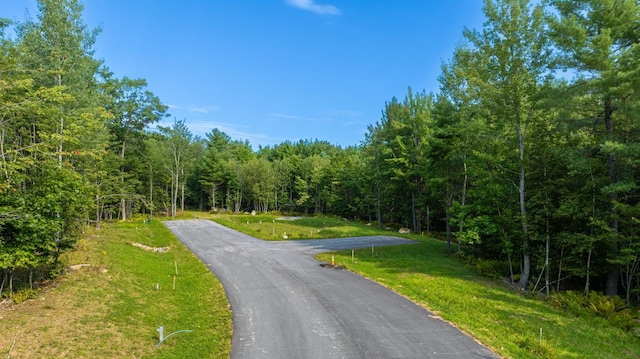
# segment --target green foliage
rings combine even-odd
[[[458,256],[466,263],[466,267],[471,269],[476,273],[480,275],[497,279],[502,279],[509,276],[509,263],[504,260],[495,260],[476,257],[472,254],[466,255],[462,252],[458,252]]]
[[[33,289],[23,288],[13,293],[12,298],[12,299],[15,304],[19,304],[25,301],[36,298],[39,295],[40,291],[39,289]]]
[[[594,312],[597,315],[602,317],[606,319],[610,318],[614,315],[619,312],[627,309],[627,307],[623,300],[617,296],[610,297],[606,296],[593,291],[588,294],[587,302],[590,310]]]
[[[594,315],[605,319],[611,324],[624,330],[633,332],[639,325],[632,309],[627,306],[623,299],[617,296],[610,297],[594,291],[591,291],[588,296],[583,293],[572,291],[564,291],[566,292],[555,293],[550,297],[550,301],[554,306],[574,315],[588,317]]]
[[[574,291],[567,291],[563,292],[555,293],[549,298],[551,303],[558,308],[573,314],[576,315],[582,315],[585,311],[585,307],[587,303],[586,296],[582,293]]]

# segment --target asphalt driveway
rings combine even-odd
[[[412,243],[405,239],[385,236],[301,241],[265,242],[207,220],[165,221],[166,226],[192,251],[200,258],[221,281],[231,305],[234,330],[231,358],[489,358],[497,358],[495,354],[469,337],[423,308],[395,293],[371,281],[348,271],[323,268],[314,258],[315,254],[324,251],[365,247]]]

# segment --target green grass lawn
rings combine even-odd
[[[101,230],[89,235],[77,244],[77,249],[67,254],[64,259],[69,265],[88,264],[61,277],[54,286],[34,299],[15,305],[11,310],[0,312],[0,356],[7,357],[15,337],[15,344],[11,351],[11,358],[146,358],[228,358],[231,347],[232,324],[228,303],[221,285],[203,264],[170,233],[159,220],[146,225],[141,221],[108,224]],[[157,328],[162,325],[165,329],[165,336],[177,330],[191,330],[194,332],[177,334],[168,338],[159,348]],[[141,249],[131,244],[138,243],[153,247],[170,247],[164,254]]]
[[[391,235],[396,235],[397,233],[390,231],[381,231],[372,226],[356,222],[345,221],[341,219],[329,217],[304,217],[295,220],[283,219],[288,217],[268,215],[210,215],[202,218],[209,218],[218,223],[256,237],[266,240],[319,239],[378,235],[382,234]],[[203,216],[201,213],[197,216]]]

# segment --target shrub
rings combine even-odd
[[[468,254],[466,255],[462,252],[458,252],[457,255],[466,263],[466,267],[472,270],[480,275],[498,279],[504,278],[509,272],[509,266],[508,262],[502,260],[486,259],[481,258],[477,257],[472,254]]]
[[[39,290],[37,289],[33,289],[23,288],[25,289],[20,289],[20,290],[13,293],[12,298],[15,304],[18,304],[23,302],[27,300],[35,298],[39,294]]]
[[[586,313],[585,307],[586,303],[586,299],[584,294],[579,292],[571,291],[555,293],[550,297],[550,302],[556,307],[566,312],[571,313],[577,316],[582,315]]]
[[[588,306],[595,314],[601,317],[608,319],[615,315],[617,313],[626,309],[627,307],[623,300],[619,296],[610,297],[591,291],[587,300]]]
[[[624,300],[617,296],[612,297],[606,296],[597,292],[590,292],[587,298],[582,292],[567,291],[565,292],[553,294],[550,299],[551,303],[556,307],[578,316],[593,314],[606,320],[613,325],[626,331],[633,333],[640,332],[638,329],[638,323],[632,310],[626,306]]]

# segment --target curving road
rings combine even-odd
[[[405,239],[381,236],[323,240],[272,242],[262,241],[207,220],[165,221],[166,226],[193,252],[204,262],[223,284],[231,306],[234,329],[231,358],[484,358],[498,358],[492,352],[444,321],[437,319],[435,315],[395,293],[352,272],[322,268],[314,258],[315,254],[323,251],[364,247],[412,243]]]

